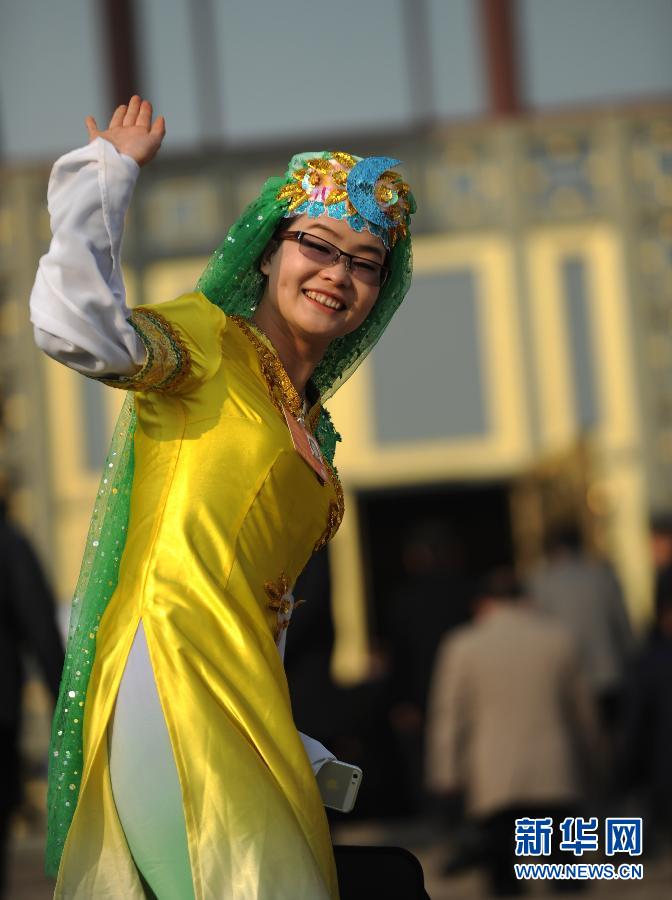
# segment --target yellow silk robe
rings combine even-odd
[[[111,789],[106,735],[124,667],[139,621],[143,623],[154,674],[178,770],[196,900],[319,900],[339,897],[331,841],[318,787],[293,721],[284,670],[276,645],[280,629],[279,598],[294,582],[314,550],[333,534],[341,513],[335,478],[323,485],[294,448],[279,407],[287,377],[269,346],[197,293],[134,314],[134,321],[149,349],[148,364],[125,385],[136,390],[135,469],[127,540],[121,563],[118,586],[100,623],[84,721],[84,764],[80,796],[62,855],[55,897],[143,899],[144,894],[117,815]],[[282,377],[273,382],[273,367]]]

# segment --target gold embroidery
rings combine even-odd
[[[317,425],[322,409],[321,403],[317,402],[306,417],[305,423],[308,429],[313,433]]]
[[[249,323],[242,316],[233,315],[229,318],[235,322],[252,344],[259,358],[261,372],[266,382],[270,397],[274,405],[282,415],[282,407],[283,403],[297,419],[303,417],[303,403],[297,391],[286,372],[276,353],[267,346],[257,335]]]
[[[358,213],[367,218],[357,197],[353,201],[348,193],[355,193],[355,184],[348,188],[351,177],[358,173],[360,177],[354,181],[358,188],[357,193],[375,201],[378,213],[383,215],[382,220],[376,216],[366,226],[377,234],[386,233],[386,246],[393,246],[398,238],[406,236],[408,218],[414,210],[415,204],[409,187],[394,170],[386,170],[377,175],[374,182],[367,174],[362,177],[360,166],[367,166],[368,160],[362,160],[359,164],[351,155],[341,152],[331,152],[328,158],[321,157],[302,160],[303,166],[292,171],[291,176],[293,181],[282,186],[275,199],[279,201],[288,201],[288,214],[310,204],[321,205],[326,209],[337,204],[344,204],[346,216],[350,217]]]
[[[330,501],[327,516],[327,523],[324,531],[316,543],[313,552],[317,552],[325,547],[330,540],[334,537],[341,523],[345,511],[343,489],[336,471],[325,461],[330,477],[330,481],[336,493],[336,500]]]
[[[302,404],[301,399],[275,352],[260,339],[249,322],[240,316],[234,315],[229,318],[236,324],[250,341],[255,349],[259,358],[261,373],[266,383],[270,398],[279,413],[283,415],[282,408],[283,402],[298,419],[302,414]],[[329,474],[329,479],[336,494],[336,501],[331,501],[329,505],[326,529],[315,544],[314,551],[321,549],[332,539],[341,523],[344,512],[344,499],[342,487],[336,472],[327,460],[322,457]],[[312,433],[317,424],[322,406],[317,402],[307,417],[305,423]]]
[[[288,578],[285,573],[282,573],[277,583],[269,581],[264,583],[264,588],[267,594],[271,598],[268,604],[268,608],[285,613],[289,610],[290,606],[289,601],[285,598],[289,591],[290,586]]]
[[[276,612],[278,619],[274,632],[274,639],[277,644],[283,631],[288,627],[292,609],[292,603],[288,596],[290,589],[290,585],[289,580],[286,574],[282,573],[278,581],[274,582],[268,581],[264,583],[264,588],[270,599],[267,605],[268,608]]]
[[[330,501],[327,517],[327,525],[324,531],[314,546],[313,551],[315,553],[323,549],[336,532],[338,515],[338,505],[334,500]]]
[[[98,379],[108,386],[129,390],[167,392],[175,391],[188,376],[191,370],[191,357],[188,349],[180,336],[167,319],[153,310],[145,309],[132,310],[129,322],[142,340],[147,352],[147,359],[142,369],[133,375]]]

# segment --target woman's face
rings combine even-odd
[[[380,286],[366,284],[349,272],[342,258],[334,265],[325,267],[302,254],[297,242],[286,240],[280,242],[276,250],[262,260],[261,271],[269,278],[261,306],[264,319],[271,318],[276,326],[283,327],[300,338],[326,346],[334,339],[356,330],[366,318],[374,305],[380,292]],[[346,221],[326,217],[313,218],[303,215],[290,220],[288,231],[304,231],[324,239],[349,254],[360,256],[381,264],[385,262],[386,251],[381,240],[367,231],[355,232]]]

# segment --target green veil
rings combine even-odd
[[[46,873],[56,876],[79,794],[83,763],[83,725],[88,684],[96,650],[96,635],[101,619],[117,585],[119,566],[125,544],[134,471],[135,398],[128,392],[110,446],[94,506],[80,573],[72,604],[64,669],[52,727],[49,761]],[[265,183],[260,195],[243,213],[211,256],[196,288],[225,312],[250,319],[263,293],[264,283],[258,267],[262,254],[288,209],[288,201],[276,199],[279,191],[292,180],[290,170],[284,178],[271,178]],[[390,273],[368,318],[355,332],[333,341],[312,378],[324,401],[344,383],[375,345],[410,287],[412,263],[410,234],[395,243],[389,258]],[[336,443],[339,438],[324,408],[314,432],[326,458],[333,464]]]

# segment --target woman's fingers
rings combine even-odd
[[[166,130],[165,125],[165,118],[159,115],[152,125],[149,133],[162,140],[165,135]]]
[[[89,140],[93,140],[97,136],[98,132],[98,127],[95,118],[91,116],[87,116],[85,119],[85,123],[89,136]]]
[[[138,95],[134,95],[129,102],[127,110],[122,124],[126,127],[135,125],[141,105],[141,99]]]
[[[149,130],[152,118],[152,105],[148,100],[143,100],[140,105],[138,114],[137,116],[136,125],[143,126]]]
[[[131,157],[141,166],[151,161],[158,151],[165,135],[165,119],[161,115],[152,123],[153,110],[152,104],[138,95],[133,95],[128,104],[117,107],[106,130],[99,131],[96,121],[92,116],[87,116],[85,120],[90,142],[99,136],[111,143],[118,151]]]
[[[127,106],[124,104],[117,106],[112,116],[108,127],[111,128],[121,126],[127,111]]]

